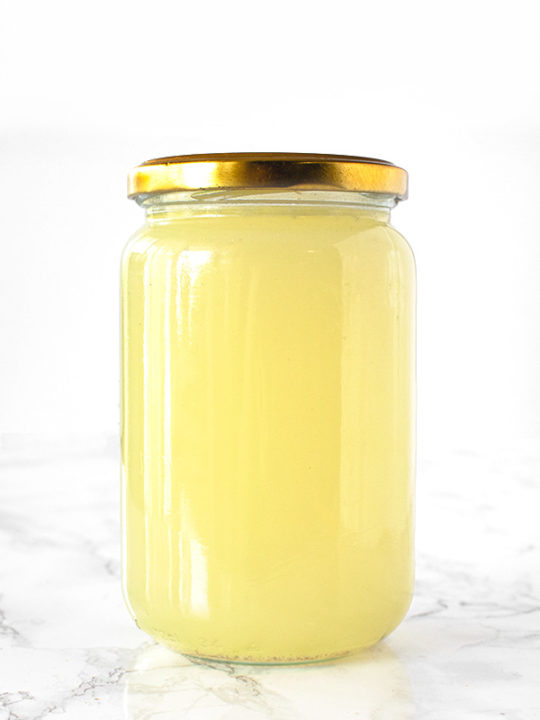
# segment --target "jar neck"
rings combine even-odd
[[[295,213],[304,208],[311,208],[316,212],[318,208],[324,208],[324,214],[340,214],[347,213],[365,215],[379,222],[389,222],[391,209],[398,203],[395,195],[376,193],[345,192],[330,190],[296,190],[282,189],[250,188],[244,189],[205,190],[170,192],[136,197],[136,201],[145,209],[147,223],[170,221],[176,218],[222,214],[232,214],[262,212],[266,209],[271,213],[273,208],[289,209]]]

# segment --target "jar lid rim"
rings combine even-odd
[[[382,193],[395,195],[398,200],[406,199],[408,188],[408,174],[404,169],[384,160],[358,156],[314,153],[244,152],[169,156],[149,160],[131,170],[128,176],[128,194],[129,198],[180,190],[197,190],[223,188],[286,188],[311,190],[316,189]]]

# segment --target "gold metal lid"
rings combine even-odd
[[[134,197],[180,190],[187,190],[227,188],[288,188],[302,190],[334,190],[382,193],[394,195],[400,200],[407,199],[408,177],[406,170],[382,160],[355,156],[299,153],[217,153],[175,156],[150,160],[131,170],[128,177],[128,197]]]

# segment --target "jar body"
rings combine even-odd
[[[139,627],[168,645],[190,655],[243,662],[299,662],[343,655],[376,642],[400,622],[409,606],[413,587],[414,381],[415,269],[411,248],[388,223],[388,211],[352,204],[239,202],[173,205],[156,214],[128,245],[123,258],[123,472],[124,592]]]

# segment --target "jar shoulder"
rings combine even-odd
[[[226,257],[231,260],[248,256],[262,262],[269,259],[286,262],[301,258],[307,255],[338,259],[343,262],[368,256],[388,262],[388,258],[410,267],[415,273],[415,259],[410,245],[401,233],[390,224],[363,217],[347,216],[319,216],[293,217],[285,215],[281,217],[238,217],[234,218],[212,217],[194,220],[187,218],[177,222],[144,225],[136,231],[125,246],[122,256],[122,268],[133,262],[155,262],[176,257],[184,253],[205,251],[205,260]]]
[[[403,261],[410,265],[413,274],[416,275],[416,260],[414,252],[411,245],[402,233],[397,230],[394,226],[390,224],[386,226],[388,233],[403,259]]]

